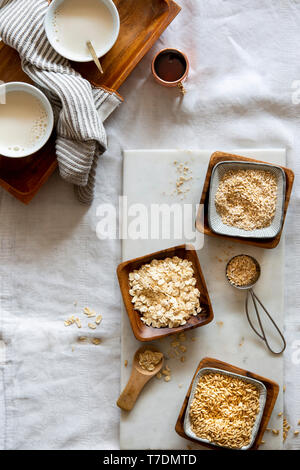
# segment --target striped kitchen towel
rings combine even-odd
[[[57,120],[57,130],[56,151],[60,174],[67,181],[74,184],[79,200],[84,203],[89,203],[93,200],[96,167],[98,158],[107,148],[107,139],[103,121],[121,102],[121,98],[116,94],[100,88],[95,88],[71,67],[69,61],[60,56],[51,46],[46,36],[44,26],[44,19],[48,5],[47,0],[0,0],[0,36],[5,43],[17,50],[20,56],[23,70],[46,94],[52,104]]]

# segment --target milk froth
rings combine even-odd
[[[0,104],[0,154],[9,155],[18,157],[25,153],[30,153],[40,142],[46,134],[48,122],[48,116],[46,111],[40,100],[28,92],[22,91],[15,91],[11,90],[6,92],[6,100],[5,104]]]
[[[89,55],[89,51],[87,47],[87,41],[91,41],[96,51],[106,48],[111,40],[112,32],[114,28],[114,22],[113,17],[108,7],[103,3],[96,0],[66,0],[55,10],[53,21],[53,27],[56,43],[65,50],[66,55],[71,54],[75,56]]]

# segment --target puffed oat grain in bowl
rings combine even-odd
[[[213,318],[213,312],[208,292],[197,254],[193,246],[189,245],[181,245],[164,250],[121,263],[117,269],[117,273],[125,308],[127,312],[134,335],[140,341],[150,341],[208,324]]]
[[[210,367],[205,367],[200,369],[194,378],[184,420],[184,431],[188,437],[204,444],[209,444],[216,447],[238,450],[250,450],[255,440],[260,426],[266,403],[267,391],[265,385],[258,380],[221,369]]]
[[[286,190],[286,176],[282,167],[271,164],[245,161],[221,161],[214,166],[211,176],[209,193],[208,214],[208,223],[211,230],[216,234],[242,238],[269,239],[276,237],[282,229],[283,221]]]

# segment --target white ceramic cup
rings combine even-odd
[[[10,152],[2,147],[0,141],[0,154],[6,157],[15,158],[20,158],[28,156],[34,154],[44,146],[50,137],[52,133],[54,124],[54,117],[52,107],[48,99],[44,93],[34,86],[23,82],[11,82],[0,85],[0,96],[5,97],[6,93],[14,91],[20,91],[25,92],[30,94],[39,100],[45,111],[47,115],[47,126],[43,135],[42,138],[37,141],[30,149],[30,151],[26,151],[19,150],[17,156],[15,152]],[[5,106],[5,102],[4,104],[0,104],[0,106]]]
[[[54,27],[54,16],[57,9],[65,0],[52,0],[52,1],[48,8],[47,12],[45,16],[45,29],[47,37],[52,47],[63,57],[72,61],[77,62],[89,62],[93,60],[89,52],[85,55],[77,54],[69,50],[68,50],[60,43],[56,41],[56,35]],[[113,27],[110,39],[106,45],[99,49],[95,47],[95,50],[98,58],[104,56],[114,45],[118,37],[120,29],[120,20],[118,11],[113,1],[111,0],[97,0],[101,3],[105,5],[109,10],[112,16],[113,20]]]

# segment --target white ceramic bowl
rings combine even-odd
[[[56,41],[56,36],[54,24],[54,16],[57,9],[65,0],[53,0],[48,8],[45,18],[45,29],[47,37],[52,47],[63,57],[72,61],[79,62],[88,62],[92,61],[91,55],[88,52],[86,55],[76,54],[72,51],[66,49],[63,45]],[[99,58],[105,55],[114,45],[118,37],[120,29],[120,20],[118,11],[113,1],[111,0],[97,0],[101,3],[105,4],[109,10],[112,16],[113,20],[113,27],[111,37],[107,44],[100,49],[95,47],[94,45],[97,56]]]
[[[0,154],[12,158],[20,158],[28,156],[34,154],[44,146],[50,137],[52,133],[54,124],[54,117],[52,107],[48,99],[44,93],[34,86],[23,82],[11,82],[0,85],[0,96],[4,97],[7,92],[17,91],[21,91],[30,94],[39,100],[45,111],[47,115],[47,126],[44,134],[40,140],[34,145],[30,149],[30,151],[26,150],[22,152],[20,149],[17,154],[12,151],[10,152],[2,148],[0,141]],[[5,106],[5,104],[0,104],[0,106]]]

